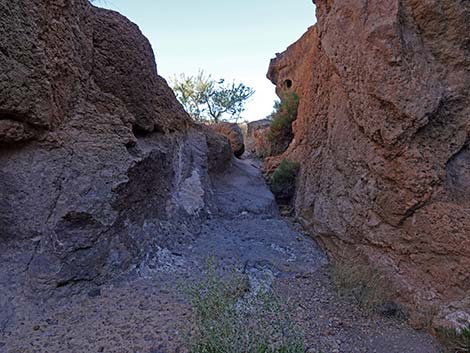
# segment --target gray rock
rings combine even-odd
[[[0,283],[7,293],[31,292],[34,296],[49,295],[56,289],[67,292],[70,287],[78,288],[100,283],[138,265],[155,249],[166,247],[192,235],[197,220],[205,217],[211,196],[209,172],[222,171],[230,162],[230,157],[215,159],[209,153],[229,151],[224,140],[214,139],[201,128],[193,125],[163,78],[158,75],[151,46],[135,24],[115,12],[96,8],[86,0],[74,1],[65,6],[59,2],[23,0],[12,2],[0,0],[0,45]]]

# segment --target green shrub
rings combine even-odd
[[[305,353],[302,335],[290,318],[289,309],[272,293],[265,293],[254,295],[248,292],[248,281],[246,277],[239,275],[234,275],[224,279],[216,273],[212,266],[200,282],[194,284],[187,290],[188,298],[193,310],[194,326],[195,332],[188,339],[188,348],[191,353]]]
[[[299,163],[294,162],[284,159],[279,166],[272,175],[271,180],[270,186],[273,193],[278,201],[285,203],[287,203],[291,200],[295,193],[295,187],[296,177],[300,168]]]
[[[275,110],[270,117],[271,119],[270,129],[268,133],[268,139],[271,144],[271,155],[278,155],[282,153],[286,150],[293,138],[292,129],[292,123],[296,120],[298,112],[299,98],[297,94],[292,92],[286,92],[281,97],[281,101],[275,104]]]

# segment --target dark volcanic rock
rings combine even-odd
[[[154,55],[149,42],[142,39],[142,35],[136,25],[117,13],[102,9],[94,8],[95,14],[93,24],[93,45],[94,49],[93,60],[93,74],[95,82],[103,92],[110,93],[121,100],[126,106],[128,110],[135,118],[134,128],[142,132],[180,130],[182,122],[186,119],[182,106],[174,99],[173,94],[163,78],[157,75]],[[116,58],[111,60],[110,55]]]
[[[300,97],[299,115],[294,125],[294,139],[286,153],[280,157],[302,162],[296,198],[296,214],[333,255],[362,254],[369,262],[386,270],[398,290],[398,298],[410,308],[416,319],[429,321],[434,315],[436,324],[463,325],[461,317],[470,320],[470,200],[469,196],[470,90],[469,2],[452,0],[434,1],[403,0],[399,1],[316,0],[318,24],[310,29],[301,39],[272,61],[268,75],[277,86],[278,93],[293,89]]]
[[[197,219],[204,216],[208,201],[209,170],[208,149],[217,146],[201,129],[193,125],[165,82],[158,74],[150,44],[135,25],[117,13],[92,7],[87,0],[67,1],[26,0],[12,1],[0,0],[0,157],[0,292],[0,297],[5,298],[15,291],[27,292],[33,288],[35,297],[56,288],[64,289],[89,282],[99,283],[122,271],[139,266],[155,247],[170,247],[197,232]],[[222,169],[230,162],[222,158],[213,168]]]
[[[219,173],[224,171],[231,162],[233,157],[233,153],[231,145],[229,139],[224,135],[214,132],[211,128],[205,129],[207,138],[208,149],[209,171],[215,173]]]

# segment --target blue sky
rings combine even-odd
[[[218,0],[182,0],[178,1],[144,0],[97,0],[97,5],[117,10],[139,25],[143,33],[149,38],[155,53],[159,74],[168,79],[181,73],[189,75],[197,73],[200,68],[217,79],[222,78],[230,81],[234,79],[254,88],[256,92],[242,117],[248,120],[262,119],[272,111],[273,102],[276,98],[273,85],[265,78],[270,59],[300,37],[315,21],[315,9],[311,0],[240,0],[236,1]]]

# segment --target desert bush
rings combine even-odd
[[[206,75],[201,69],[196,76],[187,76],[183,74],[178,77],[174,77],[171,83],[172,88],[177,98],[191,117],[196,121],[212,123],[216,123],[226,121],[238,122],[239,117],[245,110],[246,104],[256,91],[242,83],[237,83],[233,82],[227,85],[223,79],[217,80],[212,79],[211,75]]]
[[[333,262],[332,271],[332,278],[334,287],[339,295],[354,300],[367,314],[380,313],[385,313],[389,310],[396,311],[397,308],[391,309],[386,309],[392,305],[391,298],[392,289],[383,272],[373,266],[359,262],[355,260],[348,261],[344,260],[337,260]],[[394,312],[393,314],[399,314]]]
[[[470,353],[470,327],[459,330],[441,328],[437,330],[437,335],[440,340],[443,344],[445,348],[445,353]]]
[[[295,187],[296,177],[300,168],[299,162],[298,163],[284,159],[279,166],[272,175],[270,185],[272,191],[278,201],[282,203],[287,203],[291,200],[295,193]]]
[[[213,268],[209,268],[201,281],[190,286],[186,291],[193,313],[194,333],[188,337],[188,348],[191,353],[301,353],[305,352],[303,340],[300,330],[291,320],[288,306],[282,303],[280,299],[272,293],[261,293],[254,295],[248,291],[249,287],[247,277],[239,275],[231,275],[224,279]]]
[[[281,100],[275,104],[274,111],[269,118],[271,119],[270,128],[268,134],[268,139],[271,144],[271,155],[278,155],[282,153],[286,150],[293,138],[292,127],[292,123],[297,119],[299,101],[299,97],[296,93],[290,92],[286,92],[281,96]]]

